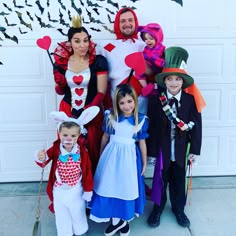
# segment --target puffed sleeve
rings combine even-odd
[[[104,56],[100,55],[97,55],[96,64],[96,68],[97,74],[103,73],[107,73],[108,71],[108,64],[107,60]]]
[[[142,119],[138,119],[142,121],[140,122],[143,122],[142,126],[140,130],[137,134],[137,139],[139,140],[148,138],[149,135],[147,131],[148,131],[149,122],[147,117],[146,116],[140,117]]]
[[[102,127],[103,131],[108,134],[114,134],[114,128],[112,126],[110,116],[111,118],[111,112],[110,110],[106,110],[105,113],[105,114]]]

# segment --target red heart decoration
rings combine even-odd
[[[81,96],[83,94],[84,90],[84,88],[77,88],[76,87],[75,92],[78,96]]]
[[[49,50],[49,48],[51,44],[51,38],[48,36],[44,36],[43,38],[39,38],[36,42],[37,45],[41,48],[45,50]]]
[[[78,107],[82,105],[81,104],[83,103],[83,100],[75,100],[75,103]]]
[[[136,52],[131,54],[130,54],[125,57],[125,64],[129,67],[133,69],[136,73],[141,74],[145,73],[146,69],[146,65],[144,57],[142,52]]]
[[[76,83],[78,85],[80,85],[81,84],[83,80],[83,76],[79,75],[80,76],[73,76],[73,80],[75,84]]]

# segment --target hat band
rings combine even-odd
[[[162,73],[166,73],[177,72],[184,74],[188,74],[187,73],[185,70],[177,68],[164,68],[162,71]]]

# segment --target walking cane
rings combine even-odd
[[[42,189],[43,181],[44,169],[45,165],[43,162],[42,166],[41,177],[39,185],[38,195],[38,199],[36,211],[35,216],[35,222],[34,224],[32,236],[41,236],[41,224],[40,219],[41,207],[41,203]]]

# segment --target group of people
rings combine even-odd
[[[202,100],[200,96],[192,95],[184,90],[194,84],[194,80],[186,71],[188,52],[180,47],[165,48],[163,44],[163,34],[160,24],[153,23],[143,26],[139,26],[137,17],[133,9],[125,7],[119,10],[115,18],[114,25],[115,40],[101,40],[98,46],[92,41],[91,36],[86,29],[82,26],[80,17],[73,17],[72,26],[68,32],[68,40],[60,43],[54,52],[54,70],[55,89],[58,94],[63,95],[58,111],[51,115],[58,124],[58,138],[48,150],[37,151],[36,162],[42,167],[52,161],[47,190],[51,202],[50,209],[55,215],[58,236],[73,236],[84,235],[88,230],[86,207],[90,209],[89,218],[96,222],[111,222],[103,234],[110,236],[118,232],[123,236],[130,235],[129,222],[139,215],[143,214],[146,202],[144,177],[147,164],[147,155],[157,158],[150,198],[154,202],[153,209],[147,221],[150,226],[157,227],[160,223],[160,217],[167,200],[167,186],[169,185],[171,207],[179,225],[187,227],[191,224],[184,212],[186,199],[185,182],[185,176],[187,161],[194,161],[200,153],[201,145],[201,106],[197,106],[196,100]],[[142,40],[138,39],[139,32]]]

